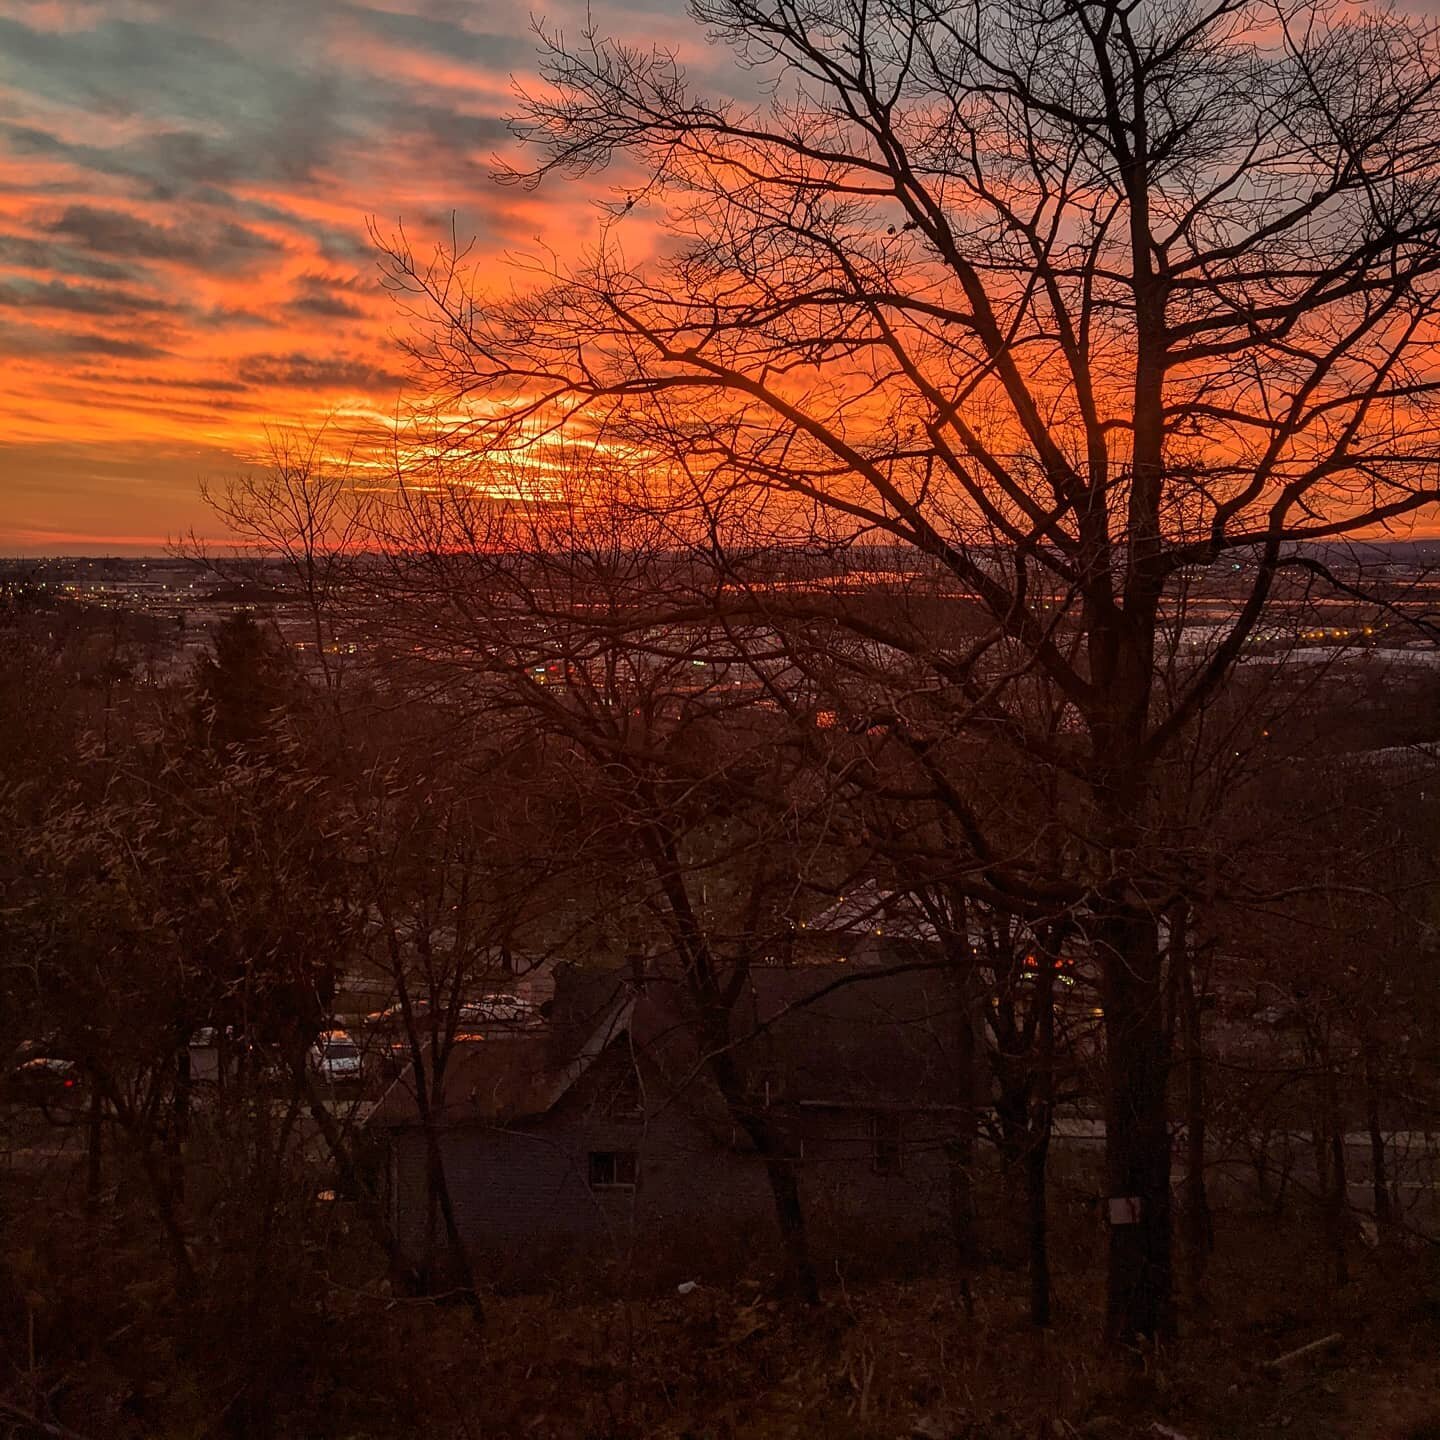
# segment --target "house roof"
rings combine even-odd
[[[499,1033],[492,1038],[456,1042],[446,1064],[438,1097],[432,1100],[432,1111],[440,1125],[468,1123],[504,1124],[546,1113],[569,1089],[617,1035],[625,1033],[634,999],[627,993],[612,991],[610,1001],[598,1012],[564,1057],[557,1057],[552,1029]],[[378,1128],[402,1128],[420,1123],[413,1072],[407,1067],[392,1083],[368,1117],[366,1124]]]
[[[730,1016],[735,1051],[755,1085],[766,1087],[772,1099],[801,1105],[874,1106],[920,1109],[944,1108],[954,1102],[959,1026],[968,1023],[942,969],[921,966],[898,973],[870,973],[858,966],[822,965],[755,969],[748,976]],[[722,1110],[698,1039],[686,990],[676,981],[650,978],[638,988],[620,973],[576,971],[561,979],[549,1030],[457,1046],[447,1067],[437,1112],[441,1124],[507,1124],[547,1114],[604,1051],[622,1036],[658,1073],[673,1095],[697,1113]],[[368,1120],[371,1125],[396,1128],[419,1123],[411,1079],[407,1073],[392,1085]]]
[[[731,1018],[736,1051],[757,1084],[769,1084],[773,1096],[800,1103],[862,1104],[883,1102],[924,1107],[953,1100],[958,1028],[964,1017],[945,970],[920,964],[894,974],[861,966],[832,964],[751,970]],[[683,1019],[684,1005],[676,986],[652,982],[634,1017],[637,1045],[649,1051],[662,1029],[670,1036],[666,1074],[678,1079],[676,1057],[688,1048],[691,1060],[685,1073],[694,1076],[703,1066]]]
[[[869,879],[855,884],[830,907],[801,924],[801,929],[815,936],[830,935],[857,937],[873,936],[925,944],[937,944],[941,936],[911,897],[895,890],[882,888],[875,880]]]

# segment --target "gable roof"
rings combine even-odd
[[[825,910],[800,924],[800,928],[816,937],[828,935],[858,938],[871,936],[926,945],[938,944],[941,936],[912,897],[896,890],[883,888],[874,878],[856,883]]]
[[[553,1035],[544,1030],[496,1034],[494,1038],[460,1041],[453,1046],[444,1071],[440,1092],[432,1101],[432,1114],[441,1126],[465,1123],[504,1124],[547,1113],[616,1037],[626,1032],[634,999],[627,993],[615,993],[569,1054],[557,1063]],[[420,1124],[413,1072],[408,1066],[389,1086],[365,1122],[375,1128],[402,1128]]]
[[[752,969],[731,1016],[735,1052],[758,1083],[770,1085],[772,1097],[800,1103],[849,1105],[884,1103],[924,1108],[953,1101],[958,1028],[966,1019],[944,969],[917,962],[909,969],[875,972],[864,966],[834,964]],[[634,1016],[637,1046],[651,1053],[664,1039],[665,1071],[674,1082],[706,1083],[702,1059],[683,1020],[683,995],[673,983],[651,982]],[[682,1074],[677,1063],[682,1053],[689,1060]]]
[[[944,1109],[955,1103],[959,1026],[968,1023],[943,969],[921,965],[896,973],[869,974],[860,966],[820,965],[752,970],[730,1015],[734,1049],[757,1085],[764,1085],[774,1100],[809,1105]],[[580,972],[561,981],[548,1033],[533,1033],[455,1046],[435,1112],[441,1124],[509,1124],[547,1114],[606,1049],[623,1037],[659,1073],[673,1096],[698,1113],[722,1110],[692,1023],[687,991],[675,980],[649,978],[639,987],[617,972]],[[419,1124],[411,1078],[407,1073],[391,1085],[367,1123],[384,1128]]]

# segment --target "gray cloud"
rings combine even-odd
[[[30,236],[0,233],[0,264],[9,268],[61,273],[83,279],[122,282],[132,282],[136,277],[133,268],[98,258],[51,239],[43,240]]]
[[[534,39],[523,29],[516,33],[474,29],[462,22],[462,17],[473,17],[478,7],[455,7],[448,13],[417,14],[400,12],[359,4],[347,4],[340,7],[341,12],[363,30],[386,43],[424,52],[446,60],[472,63],[490,70],[506,70],[528,64],[534,55]]]
[[[433,101],[405,99],[387,107],[387,119],[397,135],[407,137],[411,144],[420,143],[434,147],[431,153],[435,164],[474,163],[459,153],[464,150],[482,150],[486,156],[482,166],[488,170],[488,153],[509,139],[509,130],[503,116],[463,112]]]
[[[251,385],[323,390],[397,390],[405,384],[405,377],[401,374],[361,362],[319,358],[299,353],[280,355],[254,355],[242,361],[237,372],[241,380]]]
[[[252,310],[239,308],[212,307],[198,312],[193,312],[194,323],[209,330],[267,330],[277,328],[282,321],[277,314],[267,314]]]
[[[126,289],[72,286],[60,281],[39,282],[27,280],[16,280],[8,283],[0,282],[0,306],[49,310],[104,317],[108,316],[172,312],[177,308],[163,301]]]
[[[308,274],[300,278],[300,293],[286,305],[288,313],[302,317],[316,317],[324,319],[349,319],[360,318],[366,313],[364,307],[347,297],[373,291],[376,287],[373,281],[368,284],[357,275],[341,278],[317,274]]]
[[[186,378],[167,375],[159,376],[147,375],[125,376],[122,381],[113,374],[81,370],[72,375],[77,381],[103,383],[111,388],[122,384],[125,389],[197,392],[204,394],[247,394],[252,388],[241,381],[222,377],[208,376]]]
[[[308,251],[341,269],[369,267],[375,258],[363,225],[366,212],[391,212],[392,174],[424,176],[429,205],[404,207],[416,231],[447,230],[450,206],[461,208],[482,249],[499,250],[529,236],[530,225],[517,234],[509,204],[493,203],[488,158],[507,143],[504,100],[494,94],[496,76],[529,68],[535,49],[524,20],[487,0],[424,0],[409,14],[383,0],[250,0],[241,8],[225,0],[147,0],[141,4],[95,8],[93,26],[46,29],[0,15],[0,84],[20,99],[0,122],[0,146],[104,178],[95,194],[133,196],[186,217],[167,226],[127,215],[119,205],[100,198],[67,208],[45,235],[74,257],[68,270],[57,251],[56,272],[83,275],[88,267],[115,267],[106,278],[133,290],[141,278],[124,272],[166,262],[223,274],[257,274],[283,250]],[[336,322],[360,319],[364,312],[335,297],[306,293],[278,315]],[[304,199],[317,194],[332,204],[337,194],[356,196],[352,223],[308,206]],[[94,120],[83,127],[49,119],[65,106]],[[453,76],[455,65],[473,70],[479,83],[473,93]],[[423,70],[430,57],[448,68],[432,85]],[[287,247],[250,226],[295,237]],[[390,53],[419,65],[387,64]],[[27,93],[44,101],[28,108]]]
[[[62,336],[66,353],[95,354],[117,358],[138,359],[142,360],[162,358],[174,353],[163,348],[137,341],[124,341],[108,337],[78,333],[72,333]]]
[[[310,293],[290,302],[287,308],[296,313],[324,318],[356,318],[365,314],[362,308],[338,296],[322,293]]]
[[[343,124],[335,73],[314,63],[324,54],[324,25],[306,22],[307,8],[276,24],[275,46],[264,45],[263,27],[238,25],[236,39],[206,33],[182,14],[149,25],[117,17],[77,30],[36,29],[0,16],[0,78],[21,92],[41,87],[46,98],[102,117],[122,119],[138,115],[176,122],[117,150],[128,151],[133,165],[163,183],[206,177],[228,179],[242,173],[294,180],[310,174]]]
[[[148,360],[166,357],[174,352],[139,340],[125,340],[86,332],[54,331],[31,327],[13,326],[0,330],[0,343],[8,353],[23,356],[89,356],[135,360]]]
[[[84,205],[72,205],[46,227],[49,233],[81,245],[92,253],[143,260],[163,260],[219,271],[239,271],[283,250],[280,245],[257,232],[233,223],[199,223],[186,230],[160,226],[126,213]]]

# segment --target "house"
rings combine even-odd
[[[567,969],[560,973],[547,1026],[458,1047],[446,1071],[436,1117],[452,1201],[463,1240],[489,1275],[533,1280],[577,1256],[593,1261],[664,1257],[679,1276],[762,1256],[776,1233],[765,1166],[726,1109],[686,1023],[683,993],[673,982]],[[948,1236],[953,1140],[962,1121],[952,1042],[962,1016],[938,967],[869,977],[862,966],[756,969],[748,977],[733,1011],[734,1052],[781,1132],[793,1160],[819,1263],[907,1247]],[[442,1248],[428,1188],[425,1141],[408,1079],[401,1077],[384,1096],[367,1122],[384,1150],[388,1208],[403,1249],[418,1261],[436,1258]]]

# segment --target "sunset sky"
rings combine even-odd
[[[313,422],[329,413],[394,412],[405,381],[395,335],[406,323],[379,287],[366,216],[386,228],[402,217],[414,238],[449,232],[451,211],[498,277],[505,253],[574,243],[595,225],[583,193],[571,184],[532,195],[490,181],[491,158],[506,147],[511,77],[534,74],[535,44],[526,7],[475,0],[0,0],[0,407],[0,554],[153,552],[186,528],[214,529],[198,499],[198,482],[241,470],[262,452],[265,425]],[[678,0],[628,0],[608,18],[616,33],[704,46]],[[575,28],[584,7],[547,7],[547,22]]]
[[[513,153],[503,118],[514,109],[512,78],[533,82],[538,58],[528,7],[494,0],[0,0],[0,408],[0,554],[153,553],[184,532],[217,533],[198,490],[263,460],[266,428],[401,413],[406,380],[398,337],[408,323],[381,288],[366,219],[388,232],[402,219],[417,247],[458,227],[487,275],[504,284],[506,259],[548,245],[562,256],[595,233],[602,182],[553,184],[536,193],[499,186],[489,177],[496,154]],[[675,46],[703,89],[733,92],[739,80],[724,49],[708,47],[679,0],[606,0],[595,7],[601,28],[622,38]],[[547,5],[545,22],[573,34],[584,21],[584,0]],[[637,211],[628,254],[643,253],[651,236]]]

